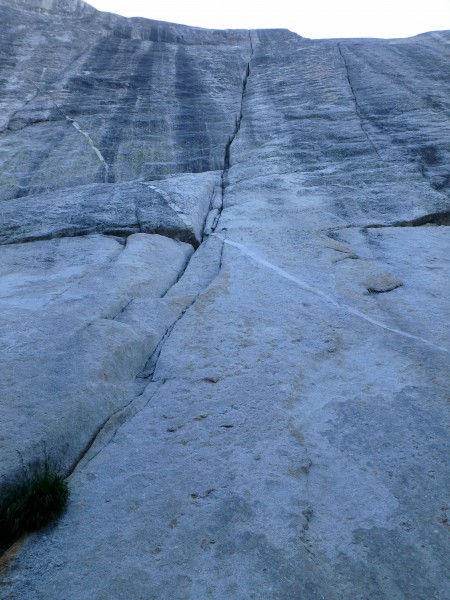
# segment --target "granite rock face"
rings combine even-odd
[[[2,140],[2,198],[15,198],[92,183],[113,183],[140,179],[145,180],[168,174],[204,172],[223,168],[225,148],[240,110],[242,81],[250,50],[248,32],[203,32],[176,25],[166,25],[141,19],[126,20],[92,10],[72,16],[65,13],[38,14],[3,5],[2,20],[7,33],[2,40],[2,52],[8,57],[3,61],[2,76],[6,93],[2,94],[2,115],[0,130],[8,134]]]
[[[449,306],[450,140],[450,32],[436,32],[405,40],[308,40],[287,31],[213,31],[101,13],[78,0],[0,2],[4,34],[1,39],[0,306],[1,334],[0,487],[20,477],[21,464],[40,460],[46,451],[68,475],[72,494],[68,512],[57,526],[19,542],[3,558],[1,599],[128,598],[333,599],[445,599],[450,597],[448,495]]]

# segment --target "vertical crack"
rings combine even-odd
[[[231,166],[230,161],[230,151],[233,143],[240,130],[243,117],[243,107],[245,94],[246,94],[248,79],[250,75],[250,65],[254,52],[252,39],[250,30],[248,33],[250,50],[249,57],[244,73],[243,80],[239,113],[236,119],[235,127],[226,144],[224,154],[224,166],[221,175],[221,205],[219,209],[210,233],[214,233],[217,227],[224,205],[224,199],[226,183],[225,179]]]
[[[223,258],[225,243],[226,237],[224,234],[224,238],[222,242],[219,260],[218,270],[217,274],[219,274],[221,271],[223,262]]]
[[[242,87],[240,110],[236,122],[235,128],[228,141],[225,148],[224,165],[224,171],[228,171],[230,167],[230,149],[238,133],[239,133],[243,117],[243,107],[244,97],[246,92],[247,84],[250,73],[250,63],[253,53],[253,49],[251,49],[250,57],[245,70]]]
[[[373,141],[364,126],[361,113],[361,109],[358,102],[351,80],[348,65],[346,60],[343,54],[340,43],[338,43],[337,46],[339,53],[345,68],[347,80],[349,87],[350,88],[355,106],[355,112],[358,118],[359,123],[362,131],[371,146],[380,160],[384,161]]]
[[[142,225],[140,219],[139,208],[137,200],[136,199],[134,204],[135,212],[135,217],[139,232],[142,233],[143,231]]]
[[[225,177],[230,167],[230,148],[240,130],[243,117],[243,107],[247,84],[250,73],[250,62],[254,53],[250,30],[249,35],[250,55],[245,69],[243,78],[241,96],[239,113],[236,119],[234,131],[230,136],[225,147],[224,158],[224,167],[221,174],[221,204],[210,230],[207,235],[213,234],[218,224],[224,204]],[[183,317],[186,312],[197,300],[203,290],[200,290],[191,301],[183,309],[176,319],[169,325],[154,351],[147,361],[145,367],[136,377],[151,382],[155,382],[153,378],[161,352],[172,331],[176,325]],[[218,273],[221,272],[224,248],[224,241],[222,241],[218,266]],[[213,191],[210,202],[210,210],[212,206],[215,190]],[[170,204],[178,214],[180,211],[169,202]],[[143,184],[152,189],[157,190],[154,186]],[[185,268],[187,268],[191,257]],[[180,279],[183,273],[178,277]]]

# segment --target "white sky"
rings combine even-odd
[[[92,5],[101,10],[129,16],[140,16],[153,19],[217,29],[234,28],[252,29],[261,28],[287,28],[305,37],[315,38],[344,37],[405,37],[428,31],[450,29],[450,0],[271,0],[190,0],[159,0],[159,2],[147,2],[143,0],[86,0]]]

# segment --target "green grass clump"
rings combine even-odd
[[[27,474],[24,481],[7,490],[0,499],[0,548],[5,549],[22,535],[40,529],[53,521],[63,513],[67,505],[69,491],[67,483],[57,472],[47,458],[42,466]]]

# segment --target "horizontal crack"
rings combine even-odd
[[[366,228],[394,227],[416,227],[429,224],[441,226],[446,226],[450,225],[450,211],[441,211],[443,212],[430,213],[414,219],[409,220],[399,221],[391,225],[370,225],[364,227]]]
[[[160,226],[154,227],[147,227],[143,226],[138,222],[137,224],[129,225],[107,229],[95,228],[72,230],[63,230],[46,234],[38,235],[25,235],[19,238],[0,242],[0,246],[4,246],[27,243],[67,238],[84,237],[95,234],[125,239],[134,234],[139,233],[144,233],[148,235],[160,235],[181,242],[190,244],[194,249],[198,248],[199,243],[192,232],[173,228]]]
[[[19,239],[14,239],[10,241],[0,242],[0,246],[5,245],[3,246],[43,241],[48,241],[54,239],[72,238],[79,237],[84,237],[96,234],[113,237],[126,238],[140,231],[136,226],[124,226],[124,228],[117,228],[101,230],[101,229],[64,230],[47,234],[24,236]]]
[[[442,212],[431,213],[420,216],[413,219],[397,221],[393,223],[382,223],[360,224],[350,224],[327,228],[328,229],[322,231],[330,232],[348,229],[371,229],[396,228],[419,227],[425,225],[446,226],[450,226],[450,211],[440,211]]]

